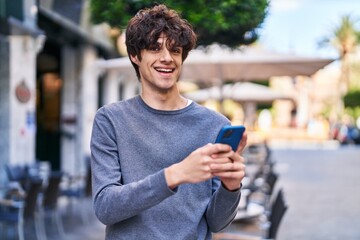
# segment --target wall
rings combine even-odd
[[[10,145],[9,138],[10,119],[9,114],[9,94],[10,96],[9,90],[10,80],[9,73],[10,75],[9,68],[9,42],[7,36],[0,35],[0,86],[0,145],[0,183],[3,183],[6,179],[6,175],[4,169],[4,165],[8,162],[9,158],[9,148],[10,150],[9,143]]]
[[[35,144],[36,122],[35,116],[36,90],[35,70],[36,68],[36,44],[34,39],[29,36],[9,36],[10,50],[9,80],[10,84],[8,89],[9,93],[9,140],[10,146],[9,159],[9,163],[32,163],[35,159]],[[28,99],[18,99],[16,92],[20,90],[20,95],[26,95],[24,91],[28,90],[30,95]]]
[[[72,175],[85,174],[87,165],[86,159],[90,154],[90,142],[93,120],[98,108],[97,104],[98,100],[97,89],[98,74],[94,64],[97,59],[96,49],[89,45],[78,47],[64,46],[62,56],[64,65],[62,75],[64,79],[61,108],[61,129],[63,133],[61,140],[61,169],[66,172]]]

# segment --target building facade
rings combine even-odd
[[[86,170],[86,159],[90,154],[89,147],[93,118],[98,108],[103,104],[118,100],[129,95],[126,80],[108,72],[104,72],[96,66],[101,59],[107,59],[119,56],[112,43],[104,26],[95,26],[90,23],[89,16],[89,0],[0,0],[0,7],[0,137],[0,183],[6,183],[5,164],[29,164],[38,161],[48,162],[53,170],[62,170],[70,174],[80,174]],[[132,95],[138,86],[133,86]]]

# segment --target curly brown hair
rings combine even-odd
[[[168,39],[166,43],[168,50],[175,46],[183,47],[182,58],[182,62],[186,59],[190,50],[194,48],[196,44],[197,38],[192,26],[189,22],[181,17],[178,12],[175,11],[162,4],[153,7],[140,10],[129,22],[126,31],[126,45],[129,56],[137,56],[141,61],[141,50],[150,48],[150,47],[155,45],[161,33],[165,34]],[[140,75],[138,66],[130,60],[135,69],[138,78],[140,81]]]

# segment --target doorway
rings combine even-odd
[[[61,46],[51,41],[46,41],[44,48],[37,57],[37,84],[36,89],[37,93],[36,108],[37,129],[36,134],[36,159],[42,161],[48,161],[51,165],[52,170],[60,170],[60,163],[61,155],[60,157],[61,141],[60,142],[61,135],[60,126],[61,104],[61,94],[63,81],[60,74],[61,70],[60,58]]]

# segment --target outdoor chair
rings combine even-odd
[[[281,222],[288,208],[288,206],[285,201],[283,191],[284,190],[280,189],[277,194],[275,199],[272,204],[270,214],[269,216],[262,216],[266,219],[260,219],[260,223],[253,223],[258,225],[258,229],[257,233],[239,232],[221,232],[213,234],[213,240],[271,240],[269,239],[275,240],[277,235],[278,230]]]
[[[74,201],[76,205],[75,207],[80,213],[81,218],[84,224],[85,223],[89,223],[89,217],[87,204],[86,200],[91,198],[92,194],[92,190],[91,171],[90,162],[89,162],[85,176],[76,177],[74,180],[70,177],[67,182],[67,186],[60,191],[60,196],[65,197],[69,199],[71,204],[70,206],[72,207]]]
[[[251,172],[249,184],[245,187],[253,192],[258,190],[262,187],[268,187],[267,177],[274,172],[275,161],[273,159],[271,155],[271,150],[265,141],[264,143],[260,144],[252,144],[246,149],[246,153],[244,154],[246,161],[246,166],[256,169],[256,172]],[[264,190],[266,189],[261,189]]]
[[[24,235],[26,225],[31,222],[35,228],[36,238],[40,240],[45,240],[46,236],[44,230],[44,224],[43,220],[39,214],[38,209],[38,197],[41,191],[42,185],[42,179],[31,179],[29,182],[29,187],[28,191],[26,191],[24,199],[22,200],[3,199],[0,203],[0,222],[6,227],[9,225],[17,225],[17,234],[19,240],[24,240],[25,234]],[[2,231],[2,234],[8,234],[8,231]],[[27,239],[30,236],[26,233]]]
[[[269,218],[269,222],[270,224],[269,229],[267,232],[267,239],[276,239],[276,236],[281,222],[284,215],[288,208],[284,198],[284,194],[282,189],[280,189],[277,194],[276,198],[273,204],[272,203],[271,212]]]
[[[278,174],[273,171],[272,171],[266,176],[266,180],[265,185],[263,190],[265,194],[271,196],[273,192],[275,185],[278,179]]]
[[[25,165],[18,165],[6,164],[5,167],[6,174],[9,181],[12,182],[18,182],[25,191],[28,187],[27,185],[28,175],[27,166]]]
[[[60,190],[60,184],[62,180],[63,174],[63,172],[51,172],[49,175],[48,182],[47,180],[47,185],[44,190],[41,203],[42,203],[41,207],[42,213],[45,219],[49,216],[50,217],[51,217],[52,222],[55,223],[58,232],[62,238],[62,239],[66,239],[65,236],[66,235],[64,230],[63,223],[61,217],[61,215],[58,208],[58,201]]]
[[[265,174],[257,179],[255,180],[255,184],[250,188],[251,192],[250,196],[249,197],[249,201],[255,202],[264,206],[267,211],[269,210],[270,204],[274,189],[279,177],[278,174],[273,171],[268,172],[270,173]]]
[[[9,182],[16,182],[20,184],[22,188],[26,191],[29,188],[30,180],[34,178],[37,179],[39,178],[44,180],[48,177],[46,172],[50,171],[49,170],[44,168],[48,168],[51,166],[48,166],[49,163],[45,161],[40,161],[38,160],[32,163],[22,165],[18,164],[6,164],[5,167],[6,174]]]

